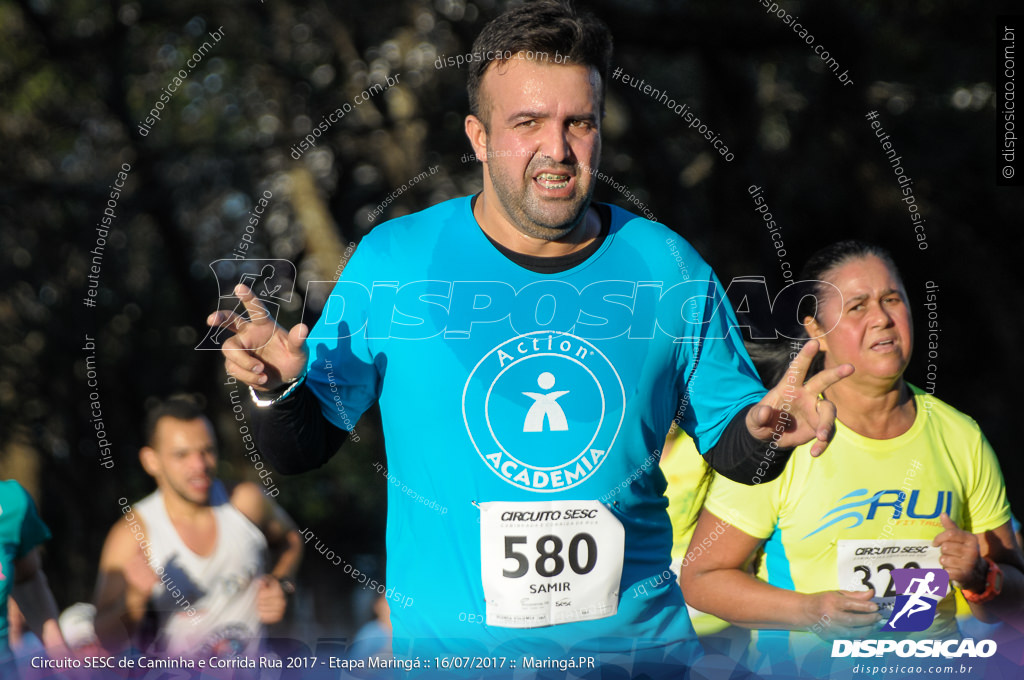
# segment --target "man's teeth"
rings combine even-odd
[[[567,186],[570,179],[568,175],[559,175],[548,173],[542,173],[537,176],[538,181],[539,181],[549,188],[563,188]]]

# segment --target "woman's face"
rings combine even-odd
[[[874,382],[898,381],[909,363],[913,343],[912,320],[902,282],[881,259],[875,256],[867,256],[843,264],[826,274],[826,280],[834,285],[835,289],[829,287],[821,306],[819,318],[807,327],[812,336],[818,335],[822,350],[826,353],[825,366],[829,368],[846,363],[852,364],[856,370],[852,378],[855,382],[866,380]]]

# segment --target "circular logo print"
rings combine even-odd
[[[518,336],[499,345],[486,354],[469,375],[463,393],[463,414],[468,433],[478,453],[491,470],[511,484],[532,491],[555,492],[571,488],[583,482],[603,463],[617,436],[624,416],[625,395],[621,380],[608,358],[589,342],[567,333],[540,331]]]

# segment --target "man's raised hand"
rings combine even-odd
[[[823,371],[806,381],[807,372],[820,344],[814,339],[805,344],[779,383],[756,405],[748,411],[746,422],[749,432],[756,438],[766,442],[774,440],[779,448],[795,447],[815,439],[810,452],[813,457],[823,453],[834,434],[836,411],[834,403],[819,397],[826,389],[854,372],[854,366],[847,364]]]
[[[236,333],[222,344],[222,351],[225,357],[225,371],[241,382],[262,391],[273,389],[300,376],[305,368],[308,358],[308,350],[304,344],[310,330],[305,324],[299,323],[288,332],[274,320],[261,302],[246,285],[240,284],[233,290],[244,306],[248,315],[247,319],[232,311],[222,310],[213,313],[207,319],[207,325],[214,327],[223,326]]]

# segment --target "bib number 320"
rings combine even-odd
[[[481,502],[481,564],[488,625],[528,628],[613,616],[617,609],[624,551],[624,530],[617,518],[598,501],[548,501],[544,502]]]
[[[876,592],[873,601],[883,609],[891,609],[897,596],[891,574],[894,569],[927,568],[941,568],[939,561],[941,549],[931,545],[931,541],[926,539],[892,540],[844,540],[837,541],[837,561],[839,585],[841,589],[857,591],[872,589]]]

